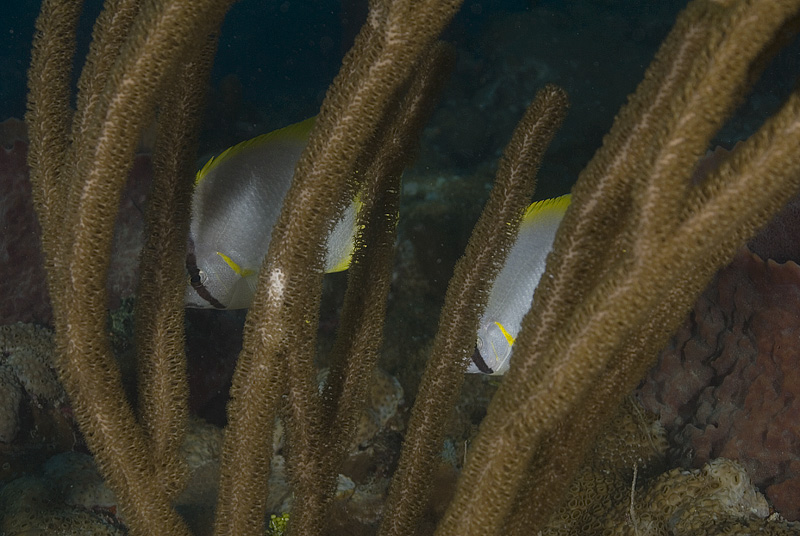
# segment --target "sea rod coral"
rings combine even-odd
[[[718,267],[797,190],[800,179],[800,96],[796,91],[738,152],[697,186],[688,180],[698,159],[800,8],[799,0],[695,0],[685,9],[595,157],[580,176],[531,309],[524,320],[507,375],[490,406],[438,535],[534,534],[555,508],[594,435],[645,371]],[[30,165],[53,306],[60,376],[84,434],[133,534],[189,534],[170,502],[185,484],[186,470],[178,451],[188,420],[182,322],[183,259],[197,118],[219,24],[229,3],[206,0],[107,0],[78,84],[77,111],[70,110],[70,74],[79,1],[45,0],[37,26],[29,84]],[[231,391],[215,523],[215,534],[255,534],[263,532],[272,424],[277,413],[289,422],[287,463],[295,498],[288,534],[321,535],[335,486],[337,467],[351,438],[379,347],[397,215],[397,184],[446,67],[448,52],[434,42],[460,4],[457,0],[372,0],[366,22],[330,88],[295,174],[260,274]],[[380,531],[383,535],[415,534],[447,416],[459,389],[488,292],[532,192],[538,163],[564,112],[566,96],[555,87],[541,90],[516,130],[502,160],[493,192],[449,287],[438,332],[412,415]],[[137,340],[141,371],[137,412],[127,403],[105,329],[106,278],[115,210],[140,129],[157,112],[159,131],[137,302]],[[314,356],[325,236],[357,191],[364,203],[340,334],[324,394],[317,390]]]

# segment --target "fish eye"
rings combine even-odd
[[[196,288],[204,285],[207,280],[207,276],[205,272],[199,269],[195,269],[189,272],[189,282],[192,287]]]

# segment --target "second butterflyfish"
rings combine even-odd
[[[315,118],[312,118],[238,144],[209,160],[197,174],[192,200],[191,219],[186,262],[189,280],[185,293],[186,307],[227,309],[248,308],[252,302],[259,270],[269,247],[271,234],[292,181],[295,167],[306,144]],[[352,252],[359,203],[356,199],[345,211],[328,238],[325,265],[325,272],[347,270]]]
[[[485,311],[480,320],[475,351],[466,372],[502,375],[508,369],[514,342],[520,330],[523,317],[530,309],[535,289],[544,272],[546,259],[552,248],[556,232],[570,201],[570,194],[556,198],[535,202],[528,207],[521,221],[516,241],[510,250],[504,265],[493,283]]]

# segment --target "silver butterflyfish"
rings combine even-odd
[[[492,286],[486,308],[480,320],[477,336],[476,349],[466,372],[501,375],[507,372],[515,340],[521,328],[522,319],[530,308],[534,292],[545,269],[546,258],[552,248],[556,232],[570,201],[570,194],[556,198],[535,202],[528,207],[521,221],[517,237],[502,268]]]
[[[259,270],[269,247],[271,234],[292,181],[295,167],[306,144],[315,118],[312,118],[238,144],[209,160],[197,174],[192,200],[191,219],[186,261],[189,278],[185,293],[186,307],[228,309],[248,308],[252,302]],[[325,265],[326,273],[348,269],[352,251],[359,202],[355,200],[347,209],[328,238]]]

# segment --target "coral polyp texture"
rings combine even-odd
[[[571,485],[566,500],[549,521],[541,536],[565,536],[579,534],[586,536],[693,536],[762,534],[767,535],[790,535],[798,533],[798,524],[787,522],[775,513],[771,515],[767,500],[753,484],[741,463],[722,458],[713,459],[698,469],[666,468],[667,439],[665,430],[654,414],[643,410],[633,398],[627,398],[618,412],[601,435]]]
[[[543,536],[566,536],[576,534],[594,535],[601,534],[609,514],[616,505],[624,503],[629,498],[631,484],[635,470],[640,482],[659,473],[663,469],[667,445],[665,431],[653,415],[642,410],[638,403],[627,398],[598,440],[571,485],[565,501],[551,518]]]
[[[701,468],[689,471],[677,468],[660,475],[643,490],[634,491],[627,501],[623,501],[610,516],[603,534],[623,536],[677,534],[681,535],[736,534],[794,534],[791,528],[779,519],[768,519],[769,511],[767,501],[753,486],[743,467],[736,462],[722,458],[711,461]]]
[[[660,356],[658,366],[651,371],[639,391],[640,398],[648,409],[659,414],[677,454],[679,463],[699,467],[718,457],[730,458],[742,464],[757,486],[762,489],[777,511],[790,520],[800,520],[800,423],[797,418],[800,407],[800,370],[797,365],[800,330],[800,266],[791,261],[780,264],[743,251],[730,266],[722,270],[698,301],[690,317]]]
[[[30,324],[19,323],[0,326],[0,442],[10,442],[16,436],[19,425],[19,410],[21,401],[27,396],[36,404],[56,404],[63,401],[65,396],[52,365],[52,359],[54,351],[52,332],[48,329]]]

